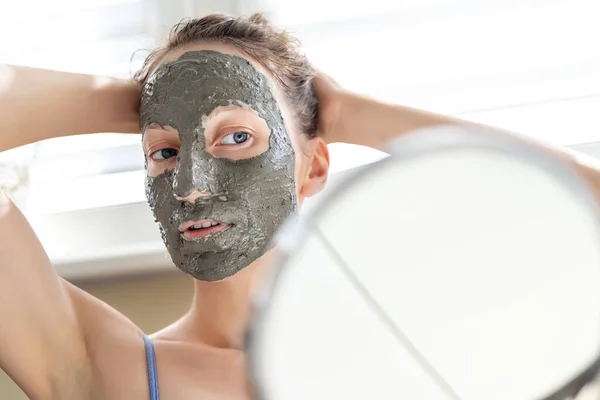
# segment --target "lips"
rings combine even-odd
[[[221,223],[210,219],[205,219],[198,221],[188,221],[180,225],[179,229],[183,238],[187,240],[193,240],[202,239],[207,237],[224,231],[228,229],[233,225]]]

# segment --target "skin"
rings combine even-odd
[[[145,356],[141,330],[118,312],[57,276],[45,252],[25,218],[6,196],[0,194],[0,343],[10,345],[0,345],[0,365],[33,400],[62,399],[104,399],[145,400],[149,398]],[[248,299],[252,292],[253,282],[264,274],[274,254],[275,248],[232,277],[217,282],[195,281],[195,296],[188,313],[177,322],[152,336],[156,347],[161,400],[202,399],[241,399],[247,397],[241,341],[247,319]],[[138,133],[137,90],[130,82],[27,68],[2,66],[0,70],[0,150],[58,136],[100,132]],[[445,124],[470,125],[466,122],[400,106],[382,103],[347,92],[324,74],[319,74],[313,84],[319,100],[321,138],[309,140],[299,133],[289,106],[270,76],[252,60],[248,60],[269,79],[295,153],[294,177],[298,205],[306,198],[319,192],[326,182],[329,162],[326,143],[338,142],[351,143],[383,149],[386,140],[423,128]],[[596,167],[559,149],[531,142],[580,172],[600,195],[600,172]],[[169,146],[177,145],[177,134],[167,127],[143,136],[146,153],[162,144]],[[214,43],[195,45],[170,53],[163,62],[168,62],[191,50],[212,50],[235,55],[241,55],[229,46]],[[149,164],[149,174],[159,173],[164,166]],[[187,197],[190,202],[203,194],[193,191]],[[243,149],[239,157],[250,157],[252,149]],[[246,114],[235,115],[242,124]]]
[[[217,281],[234,275],[266,252],[275,234],[286,220],[297,211],[294,175],[295,153],[278,106],[271,92],[268,79],[243,58],[212,51],[189,51],[173,62],[164,63],[151,77],[143,92],[140,114],[148,171],[146,182],[146,193],[172,259],[177,267],[198,280]],[[204,231],[188,231],[186,226],[209,219],[218,224],[208,236],[194,237]],[[147,143],[160,137],[160,129],[176,134],[171,144],[159,141],[151,148]]]

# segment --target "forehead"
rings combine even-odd
[[[237,56],[246,59],[258,71],[267,77],[271,78],[269,71],[264,68],[260,63],[253,59],[248,57],[248,55],[236,47],[227,43],[217,42],[206,42],[202,41],[200,42],[196,42],[184,45],[171,50],[162,57],[160,64],[161,65],[175,61],[186,53],[196,51],[209,51],[218,52],[227,55]]]
[[[191,124],[197,124],[202,116],[210,114],[216,107],[235,105],[252,108],[268,122],[275,122],[279,109],[270,87],[267,77],[256,69],[249,60],[238,56],[210,50],[187,51],[175,60],[164,63],[151,76],[143,91],[141,109],[141,121],[142,128],[150,123],[180,127]]]

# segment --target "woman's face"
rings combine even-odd
[[[146,193],[173,261],[182,270],[200,280],[213,281],[227,278],[247,266],[267,251],[275,233],[289,216],[294,214],[305,195],[314,193],[314,162],[327,163],[318,167],[324,181],[328,164],[326,149],[319,139],[307,140],[296,129],[296,121],[278,86],[260,65],[244,57],[232,47],[221,44],[197,44],[170,52],[152,75],[143,92],[140,121],[147,164]],[[325,157],[315,157],[316,152],[325,153]]]

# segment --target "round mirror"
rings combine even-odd
[[[600,222],[597,206],[588,188],[573,171],[538,149],[490,132],[452,128],[436,128],[399,139],[391,147],[391,156],[354,174],[332,190],[301,220],[283,231],[278,242],[282,256],[274,275],[256,301],[254,318],[247,337],[250,372],[257,397],[262,400],[330,400],[334,399],[513,400],[565,399],[575,395],[596,373],[600,351]]]

